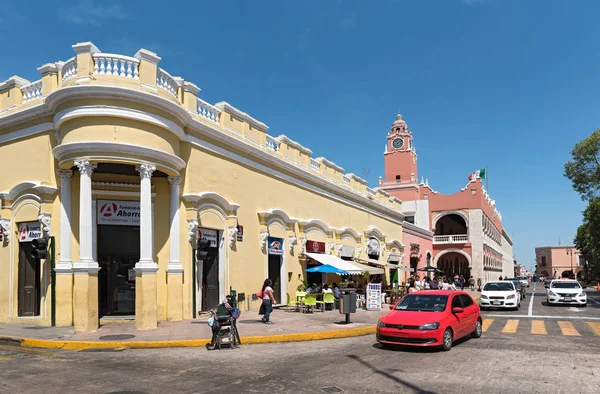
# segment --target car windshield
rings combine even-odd
[[[577,289],[581,287],[578,282],[552,282],[551,286],[552,288],[571,289]]]
[[[514,289],[513,285],[511,283],[491,282],[493,283],[488,283],[484,286],[483,290],[486,291],[513,291]]]
[[[448,300],[448,296],[442,295],[420,295],[412,294],[404,297],[396,306],[395,310],[408,311],[442,312],[446,309],[446,305]]]
[[[515,282],[520,280],[517,278],[510,278],[506,280],[511,281],[515,281]]]

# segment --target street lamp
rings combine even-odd
[[[575,276],[574,275],[573,268],[573,262],[572,258],[573,256],[573,252],[571,248],[567,248],[566,251],[567,255],[570,255],[571,273],[571,275]],[[571,279],[570,277],[569,279]]]

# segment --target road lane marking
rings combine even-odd
[[[542,320],[532,320],[531,330],[531,334],[542,335],[547,335],[547,331],[545,326],[545,322]]]
[[[494,319],[483,319],[482,326],[482,332],[486,332],[494,321]]]
[[[565,321],[558,321],[558,324],[561,330],[563,335],[568,336],[580,336],[580,335],[571,322]]]
[[[504,333],[516,333],[519,324],[519,320],[508,320],[501,332]]]
[[[528,310],[528,316],[532,316],[533,308],[533,303],[535,292],[535,286],[534,284],[533,290],[531,294],[530,299]]]
[[[600,302],[599,302],[592,298],[588,296],[587,298],[588,302],[590,301],[596,304],[600,304]]]
[[[596,335],[600,336],[600,322],[586,322],[586,323],[596,334]]]
[[[556,316],[534,315],[530,316],[526,315],[502,314],[486,314],[482,316],[487,318],[491,317],[512,318],[524,318],[547,319],[552,319],[575,320],[581,320],[600,321],[600,317],[576,316]]]

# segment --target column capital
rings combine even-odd
[[[97,168],[97,163],[93,162],[91,162],[88,160],[77,160],[76,159],[75,164],[78,168],[80,173],[91,177],[91,173]]]
[[[136,165],[136,169],[139,173],[141,179],[151,178],[152,177],[152,173],[156,170],[156,167],[152,165],[148,164],[141,164],[137,166]]]
[[[69,181],[71,180],[73,175],[73,171],[71,170],[57,170],[57,173],[60,177],[62,181]]]
[[[174,187],[179,186],[182,180],[182,177],[180,176],[169,176],[168,179],[169,184]]]

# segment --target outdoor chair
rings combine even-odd
[[[287,307],[286,311],[289,312],[290,312],[292,307],[294,307],[294,309],[297,309],[298,305],[297,301],[296,300],[298,296],[298,293],[296,293],[296,299],[292,299],[289,293],[287,293]]]
[[[308,310],[309,306],[312,309],[317,305],[316,294],[313,294],[307,293],[304,298],[304,307]]]
[[[323,296],[323,301],[316,301],[316,303],[322,306],[323,310],[326,310],[328,305],[330,305],[332,310],[334,309],[335,299],[334,295],[331,291],[331,293],[324,293]]]

